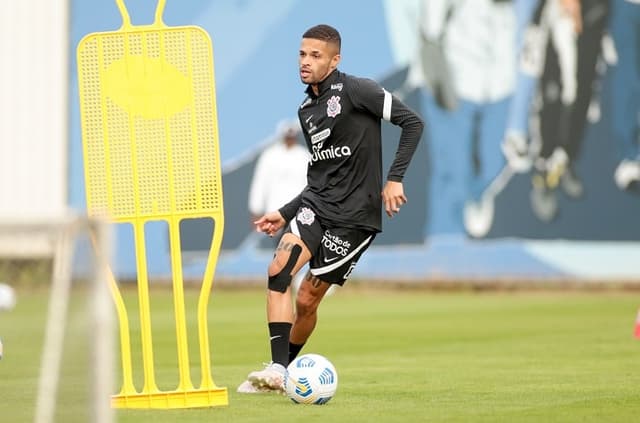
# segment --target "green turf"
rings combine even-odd
[[[229,388],[229,406],[209,409],[158,411],[117,411],[121,422],[254,422],[277,421],[342,422],[405,422],[428,421],[463,422],[635,421],[640,414],[640,373],[638,367],[640,340],[633,339],[633,324],[640,298],[636,292],[439,293],[418,291],[366,291],[354,286],[340,291],[321,306],[319,326],[304,351],[324,354],[334,362],[340,378],[337,396],[324,406],[296,405],[277,395],[239,395],[234,390],[247,374],[268,360],[267,335],[264,320],[264,293],[260,290],[221,290],[213,293],[209,316],[215,383]],[[45,292],[19,292],[19,302],[15,311],[0,314],[0,336],[4,343],[5,356],[0,362],[0,421],[5,422],[32,422],[46,304]],[[60,393],[58,421],[88,421],[85,405],[87,394],[85,348],[82,334],[86,332],[84,313],[85,296],[75,292],[72,311]],[[162,389],[172,389],[176,376],[174,329],[169,289],[152,294],[157,377]],[[194,381],[199,380],[198,351],[191,352]],[[127,302],[133,307],[134,291],[126,291]],[[194,304],[196,291],[188,291],[189,304]]]

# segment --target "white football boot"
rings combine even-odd
[[[254,394],[267,393],[274,392],[273,390],[265,387],[257,387],[252,384],[250,380],[246,380],[240,384],[237,389],[237,393]]]
[[[260,389],[266,388],[275,391],[284,392],[284,378],[286,373],[286,369],[283,365],[276,363],[268,363],[263,370],[251,372],[248,376],[248,380],[252,383],[255,388]]]

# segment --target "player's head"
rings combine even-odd
[[[340,60],[341,38],[339,32],[334,28],[328,25],[323,24],[309,28],[303,35],[299,55],[299,69],[302,82],[308,84],[317,84],[323,80],[337,67]]]

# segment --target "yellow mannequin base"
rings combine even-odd
[[[166,409],[189,408],[224,406],[228,405],[228,394],[226,388],[215,388],[211,389],[195,389],[187,391],[175,391],[148,393],[120,394],[112,396],[111,405],[113,408],[134,409]]]

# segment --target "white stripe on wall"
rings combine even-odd
[[[640,243],[633,242],[570,241],[564,240],[543,240],[539,241],[528,241],[523,243],[524,249],[537,259],[572,276],[606,282],[615,279],[637,279],[640,274]]]

